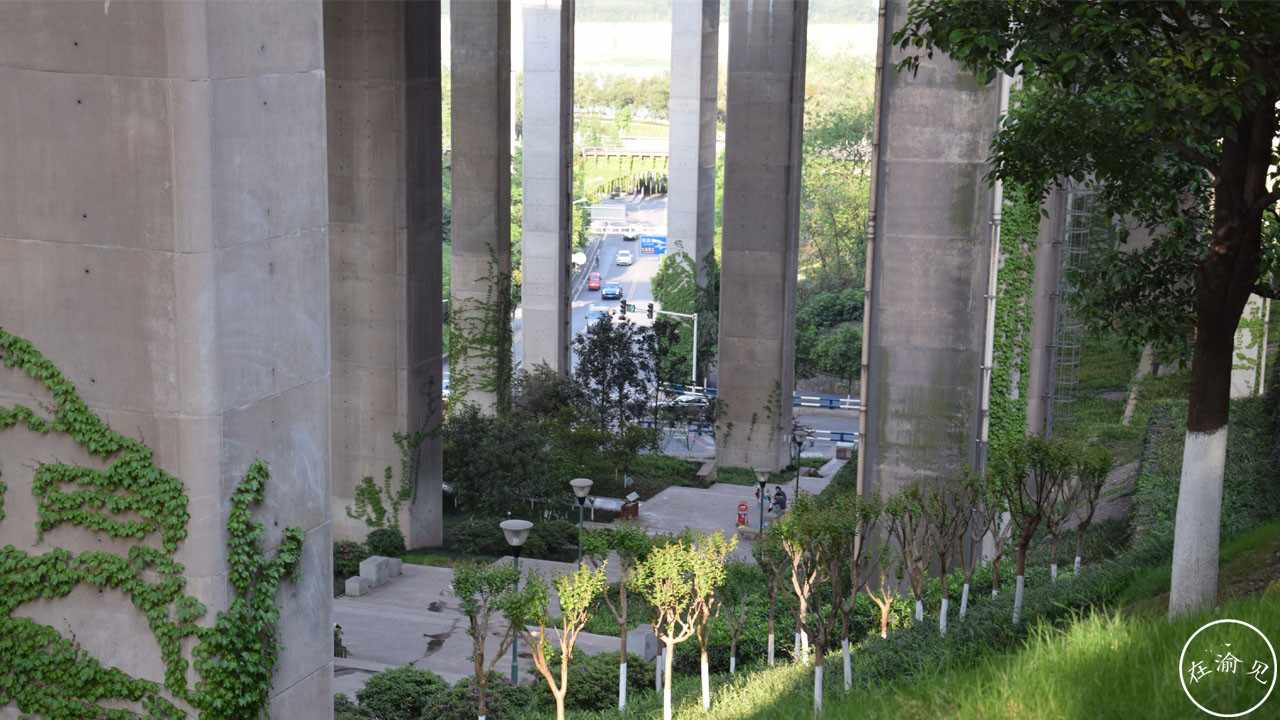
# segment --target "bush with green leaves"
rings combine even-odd
[[[336,693],[334,696],[334,720],[370,720],[371,716],[366,710],[354,702],[345,693]]]
[[[404,536],[398,528],[379,528],[370,532],[365,543],[373,555],[397,558],[405,554],[407,550]]]
[[[486,689],[486,700],[485,717],[489,720],[512,720],[521,716],[535,703],[535,686],[529,683],[515,684],[506,675],[495,672],[490,675]],[[439,691],[425,709],[421,716],[422,720],[474,720],[478,715],[478,688],[472,677],[465,677],[452,687]]]
[[[437,675],[427,670],[407,666],[383,671],[375,674],[368,679],[364,687],[356,693],[360,709],[374,720],[419,720],[439,692],[449,688],[448,683]]]
[[[576,653],[569,665],[569,680],[565,703],[566,709],[578,711],[598,711],[616,707],[618,702],[620,651],[591,655]],[[655,680],[655,664],[629,652],[627,658],[627,681],[628,695],[632,696],[653,688]],[[532,681],[540,708],[554,709],[554,699],[545,681],[539,676]],[[549,661],[553,666],[559,663],[558,653],[553,653]]]
[[[335,582],[340,583],[347,578],[359,575],[359,563],[372,554],[367,546],[354,541],[344,540],[333,543],[333,575]]]
[[[535,522],[522,549],[522,557],[558,561],[569,561],[575,559],[577,551],[578,529],[576,523],[560,520],[553,520],[545,522]],[[493,556],[507,556],[512,552],[499,525],[501,521],[496,518],[477,518],[459,523],[451,530],[449,544],[453,550],[476,555]]]

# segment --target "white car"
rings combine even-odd
[[[617,253],[616,260],[616,265],[621,266],[628,266],[633,264],[633,254],[628,250],[621,250]]]

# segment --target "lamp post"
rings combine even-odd
[[[578,562],[581,567],[582,561],[582,540],[583,518],[583,510],[585,502],[590,493],[590,489],[593,484],[592,480],[585,478],[575,478],[570,481],[574,493],[579,507],[579,523]]]
[[[794,449],[794,463],[796,467],[796,473],[795,488],[793,496],[793,500],[798,497],[800,477],[800,464],[799,462],[805,442],[811,438],[811,431],[797,424],[793,428],[792,437],[792,441]]]
[[[765,494],[765,490],[770,471],[766,469],[754,469],[758,490],[759,518],[758,530],[763,533],[763,506]]]
[[[517,571],[517,588],[519,581],[518,575],[519,567],[519,561],[523,545],[528,537],[532,525],[530,521],[515,519],[508,519],[499,524],[513,553],[515,567]],[[518,639],[518,634],[514,634],[512,643],[511,666],[511,680],[513,684],[518,682],[518,663],[517,659]]]

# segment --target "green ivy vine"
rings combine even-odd
[[[1034,255],[1039,221],[1039,206],[1036,196],[1017,184],[1005,184],[1005,205],[1001,224],[1000,263],[997,280],[990,404],[989,448],[993,451],[1011,439],[1023,436],[1026,431],[1026,412],[1029,381],[1033,313],[1032,291],[1035,269]]]
[[[470,298],[458,301],[451,310],[449,320],[450,329],[451,395],[464,398],[472,389],[494,393],[496,408],[501,412],[510,409],[512,369],[512,316],[511,273],[500,269],[496,254],[491,246],[484,286],[486,294],[484,299]],[[473,376],[473,368],[478,370]]]
[[[394,432],[393,438],[401,453],[400,477],[398,485],[393,484],[393,470],[391,466],[385,466],[382,486],[378,485],[371,476],[365,476],[355,489],[354,505],[345,507],[348,517],[362,520],[371,528],[391,527],[400,532],[400,511],[403,503],[412,501],[416,487],[422,445],[429,436],[438,434],[438,430],[428,430],[424,428],[413,434]],[[429,416],[435,416],[434,403],[429,401]]]
[[[99,551],[72,552],[58,547],[34,556],[9,544],[0,550],[0,653],[0,706],[13,703],[19,711],[54,718],[137,718],[138,712],[100,704],[136,703],[147,718],[186,718],[178,702],[187,704],[208,720],[258,718],[265,714],[279,647],[275,634],[280,609],[274,598],[281,579],[296,574],[303,536],[301,529],[289,527],[273,558],[266,557],[261,547],[262,525],[252,520],[252,507],[261,501],[269,474],[263,461],[256,461],[233,494],[228,530],[229,578],[237,593],[227,611],[218,613],[212,627],[197,625],[207,609],[194,597],[185,594],[184,567],[172,557],[186,536],[190,515],[182,481],[157,467],[150,448],[109,428],[81,399],[72,383],[27,341],[0,328],[0,361],[42,383],[51,396],[42,415],[24,405],[0,406],[0,431],[20,425],[39,434],[60,433],[70,436],[91,455],[108,463],[104,471],[57,462],[40,464],[33,473],[32,492],[37,500],[36,528],[40,537],[61,526],[75,526],[132,542],[125,556]],[[123,592],[145,617],[157,643],[165,669],[163,685],[105,666],[82,649],[76,638],[13,613],[27,602],[65,597],[80,584]],[[199,679],[194,688],[187,687],[185,645],[189,645]],[[0,504],[8,487],[0,483]]]

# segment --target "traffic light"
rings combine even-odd
[[[654,318],[654,303],[650,302],[647,305],[647,316],[650,320]]]
[[[628,308],[628,304],[624,296],[619,298],[620,310],[624,313],[626,313]]]

